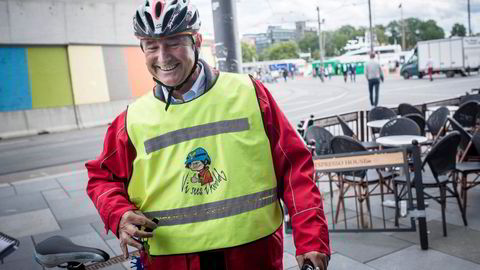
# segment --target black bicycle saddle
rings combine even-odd
[[[76,245],[70,239],[60,236],[53,236],[41,242],[35,246],[35,258],[38,263],[48,268],[70,263],[82,264],[92,262],[103,262],[109,260],[109,255],[104,251],[99,249]]]

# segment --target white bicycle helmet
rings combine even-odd
[[[159,38],[178,34],[187,33],[193,34],[199,31],[201,24],[197,8],[191,4],[189,0],[145,0],[145,2],[138,7],[133,20],[135,35],[139,38]]]

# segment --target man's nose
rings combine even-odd
[[[159,45],[158,48],[155,53],[155,57],[157,58],[157,61],[161,61],[170,60],[168,59],[172,56],[171,55],[167,47],[163,45]]]

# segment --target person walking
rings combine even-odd
[[[370,102],[371,106],[377,107],[376,106],[378,105],[380,81],[384,82],[384,77],[383,72],[379,64],[374,60],[375,58],[375,54],[373,53],[371,54],[370,55],[370,61],[366,64],[365,71],[365,75],[367,79],[368,83]]]
[[[353,63],[351,64],[350,65],[350,78],[351,82],[356,82],[356,65],[357,64]]]
[[[429,76],[429,80],[432,81],[433,81],[433,62],[432,58],[429,57],[426,64],[427,68],[427,71]]]
[[[346,64],[342,64],[342,70],[345,84],[347,82],[348,74],[348,65]]]
[[[283,78],[284,76],[284,81],[287,82],[288,73],[287,69],[284,68],[282,72]]]
[[[119,239],[124,258],[128,257],[127,245],[140,249],[140,269],[184,270],[191,269],[206,270],[283,269],[283,221],[282,200],[290,215],[297,260],[300,267],[309,259],[317,269],[326,270],[331,252],[327,225],[321,195],[313,180],[314,166],[311,154],[265,86],[251,76],[218,71],[199,58],[202,39],[198,9],[187,0],[178,1],[146,0],[137,10],[133,19],[134,32],[145,56],[146,66],[156,84],[153,89],[135,101],[111,123],[105,136],[103,150],[97,158],[86,163],[88,175],[87,193],[98,210],[107,230],[111,230]]]

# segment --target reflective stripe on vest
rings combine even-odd
[[[168,111],[164,111],[164,103],[156,99],[151,92],[128,107],[127,120],[127,129],[129,137],[135,147],[137,155],[133,165],[133,173],[128,189],[130,199],[146,216],[160,220],[158,226],[149,242],[151,255],[164,255],[189,253],[236,246],[251,242],[274,233],[280,227],[283,217],[277,194],[276,180],[269,141],[266,135],[258,102],[253,84],[247,76],[227,73],[221,73],[214,87],[198,98],[183,104],[171,104]]]

